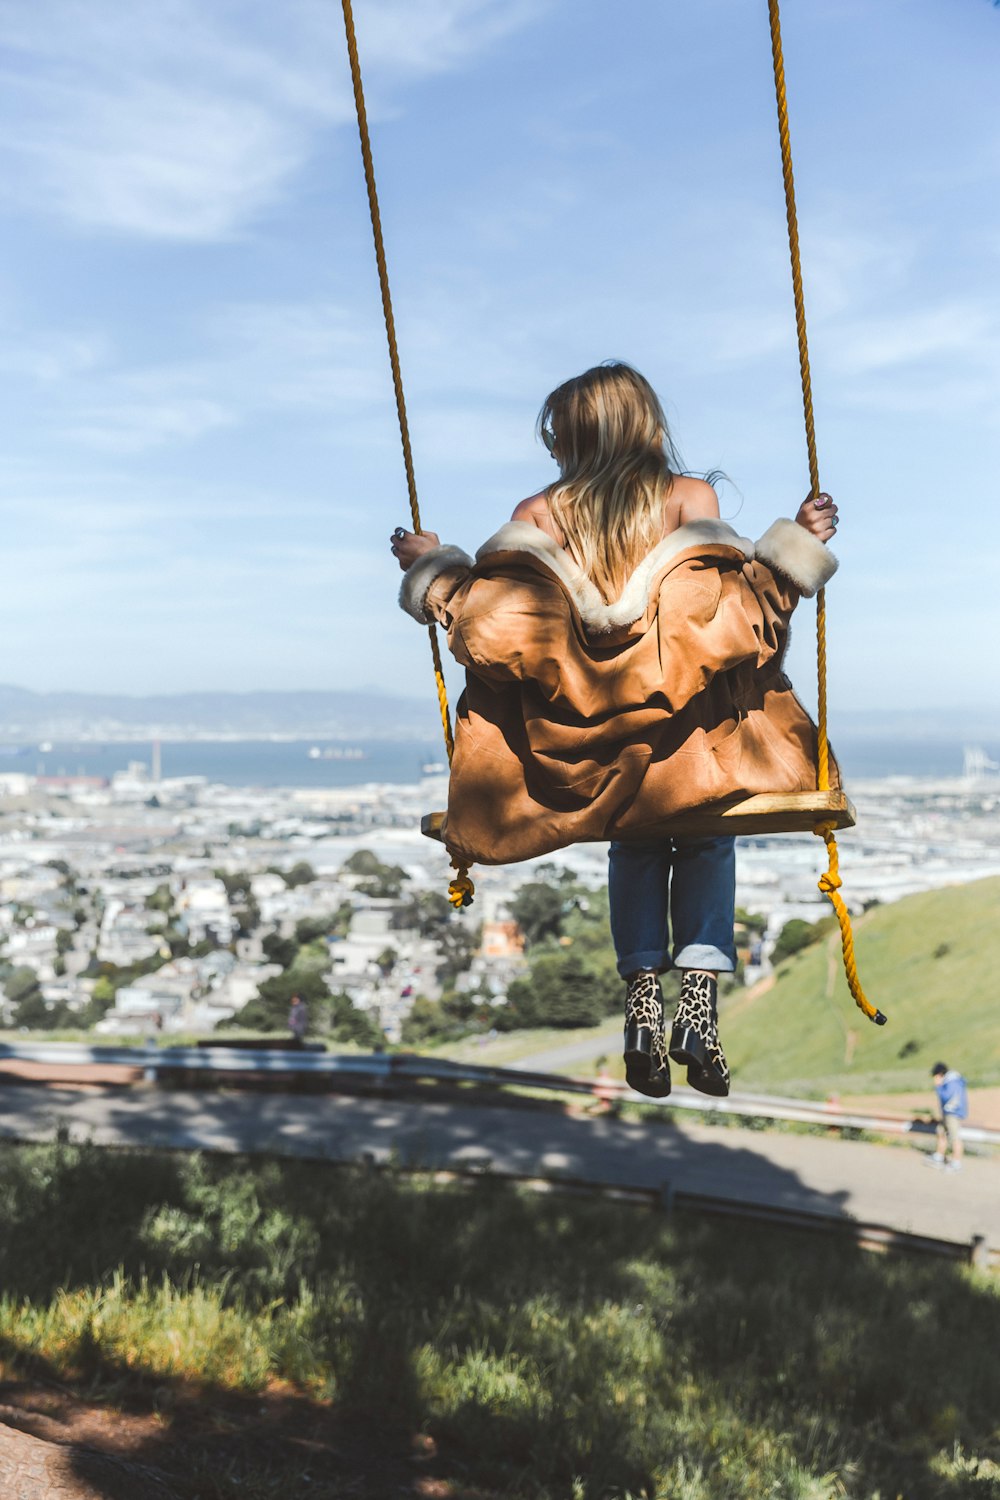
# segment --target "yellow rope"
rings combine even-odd
[[[417,534],[422,531],[388,276],[386,259],[351,2],[342,0],[349,59],[382,302],[413,528]],[[445,744],[449,765],[454,755],[454,742],[439,643],[435,624],[429,626],[429,637]],[[449,899],[456,908],[471,904],[474,888],[466,867],[452,860],[457,875],[449,885]]]
[[[821,493],[815,430],[804,301],[780,27],[779,0],[768,0],[774,77],[799,356],[811,496],[815,498]],[[865,996],[857,971],[850,915],[840,893],[839,855],[832,823],[819,823],[814,832],[825,840],[829,867],[819,880],[819,889],[831,902],[839,922],[846,977],[854,1001],[869,1019],[884,1025],[886,1018]],[[818,737],[817,748],[817,782],[819,791],[828,791],[830,783],[827,720],[827,659],[825,590],[820,590],[817,596]]]

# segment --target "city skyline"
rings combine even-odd
[[[258,0],[207,13],[190,0],[130,7],[45,0],[0,14],[5,64],[0,301],[5,586],[0,619],[7,645],[0,678],[40,691],[172,692],[297,687],[432,691],[426,641],[397,610],[386,536],[407,514],[339,8],[292,0],[277,21]],[[721,0],[692,5],[571,6],[567,0],[355,0],[425,526],[471,550],[553,471],[532,427],[549,387],[600,357],[626,357],[654,380],[692,469],[723,468],[722,513],[751,535],[796,506],[807,484],[764,6]],[[841,571],[831,587],[831,711],[997,701],[998,666],[952,646],[989,635],[997,610],[967,564],[967,534],[988,577],[998,545],[981,524],[997,462],[999,331],[994,280],[1000,233],[1000,134],[990,104],[1000,48],[1000,15],[986,0],[888,0],[875,11],[858,0],[832,0],[818,7],[785,5],[784,32],[823,482],[842,506]],[[804,698],[812,697],[811,625],[797,621],[790,672]]]

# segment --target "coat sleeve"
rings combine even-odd
[[[757,629],[760,666],[774,655],[783,656],[787,643],[790,616],[801,597],[811,598],[830,580],[839,567],[838,561],[823,542],[792,520],[782,518],[774,522],[756,544],[754,561],[744,569],[744,575],[757,601],[760,612],[760,622]]]
[[[482,570],[459,548],[443,546],[422,555],[404,574],[400,594],[400,606],[421,624],[438,623],[446,632],[449,649],[455,660],[495,687],[531,680],[549,697],[556,698],[564,692],[563,673],[567,650],[569,607],[560,589],[549,580],[541,580],[531,566],[519,567],[516,561]]]
[[[527,676],[518,643],[523,641],[531,655],[531,631],[526,622],[515,621],[511,628],[511,612],[518,613],[507,581],[475,576],[473,559],[457,547],[446,544],[421,555],[404,574],[399,595],[400,607],[421,625],[437,624],[445,630],[451,655],[462,665],[496,686]]]
[[[473,559],[460,548],[450,545],[442,545],[422,554],[407,570],[403,576],[399,598],[400,607],[420,624],[429,625],[435,622],[448,626],[447,612],[449,600],[467,578],[473,567]]]
[[[811,597],[828,582],[838,568],[838,561],[825,544],[796,522],[782,517],[775,521],[755,545],[755,560],[794,586],[798,594]]]

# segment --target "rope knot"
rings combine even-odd
[[[830,895],[835,891],[841,888],[843,882],[840,876],[832,871],[827,871],[822,874],[819,880],[818,885],[819,891],[825,895]]]
[[[448,889],[448,898],[456,911],[467,907],[472,904],[475,892],[475,886],[468,873],[468,867],[455,865],[457,873],[450,883]]]

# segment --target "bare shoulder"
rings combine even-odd
[[[713,486],[704,480],[689,476],[676,476],[672,485],[670,499],[675,507],[679,524],[702,518],[718,518],[720,514],[718,496]]]
[[[534,525],[555,541],[561,547],[565,545],[565,539],[561,531],[552,519],[547,502],[546,493],[543,491],[520,502],[513,512],[512,520]]]
[[[515,521],[522,521],[537,525],[542,517],[547,518],[549,514],[545,492],[540,492],[523,500],[515,507],[511,519]]]

